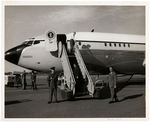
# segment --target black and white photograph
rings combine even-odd
[[[21,119],[44,118],[48,119],[57,118],[107,118],[138,118],[142,119],[146,118],[146,49],[146,5],[142,4],[128,5],[123,4],[115,5],[102,5],[98,4],[92,5],[72,5],[65,4],[55,5],[48,4],[46,5],[15,5],[4,5],[4,87],[4,111],[3,113],[4,119]]]

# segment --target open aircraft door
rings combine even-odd
[[[64,34],[59,34],[57,35],[58,49],[58,56],[60,59],[62,64],[64,76],[65,78],[65,84],[67,85],[68,89],[72,91],[73,95],[75,94],[75,86],[76,82],[74,76],[71,65],[70,63],[71,63],[69,60],[69,56],[67,51],[66,49],[67,45],[66,40],[66,35]]]

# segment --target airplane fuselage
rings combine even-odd
[[[145,37],[143,36],[132,35],[118,34],[103,33],[85,32],[77,32],[75,33],[71,33],[67,35],[66,36],[66,44],[72,39],[74,39],[75,43],[77,43],[79,49],[87,67],[90,72],[98,72],[104,74],[108,73],[108,67],[111,66],[119,73],[132,74],[134,73],[143,74],[145,73],[145,68],[143,64],[145,57]],[[49,40],[46,35],[42,35],[35,38],[27,41],[27,42],[32,41],[32,44],[29,45],[23,44],[13,49],[14,52],[18,50],[19,54],[18,60],[16,61],[12,61],[12,55],[10,56],[12,49],[11,49],[6,52],[6,60],[23,67],[33,70],[41,71],[46,72],[52,67],[55,66],[57,71],[63,71],[60,59],[58,56],[59,49],[57,38],[53,40]],[[34,42],[36,41],[37,43]]]

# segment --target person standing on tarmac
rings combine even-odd
[[[109,67],[110,72],[108,77],[109,83],[109,87],[111,95],[111,101],[109,101],[109,103],[118,102],[118,100],[116,90],[116,85],[117,79],[116,74],[113,69],[112,67]],[[115,101],[114,102],[114,100],[115,100]]]
[[[58,102],[57,99],[57,87],[58,75],[59,74],[55,73],[55,67],[52,67],[50,70],[49,76],[48,77],[49,91],[49,99],[48,104],[52,103],[53,93],[55,97],[55,101]]]
[[[26,71],[24,69],[23,76],[23,90],[26,90],[27,83],[26,80]]]
[[[33,70],[31,76],[32,84],[32,88],[33,90],[37,89],[36,82],[36,74]]]

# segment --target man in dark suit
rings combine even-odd
[[[26,80],[26,71],[24,69],[23,76],[23,89],[26,90],[27,83]]]
[[[37,89],[36,80],[36,74],[33,70],[31,76],[32,84],[32,88],[33,90]]]
[[[118,102],[118,100],[116,92],[116,84],[117,80],[116,73],[114,71],[112,67],[109,67],[110,72],[108,77],[109,85],[111,96],[111,101],[108,103]],[[115,101],[114,102],[114,100],[115,100]]]
[[[53,93],[55,97],[55,101],[58,102],[57,99],[57,87],[58,75],[59,74],[55,73],[55,67],[52,67],[50,70],[49,76],[48,77],[49,91],[49,99],[48,104],[52,103]]]

